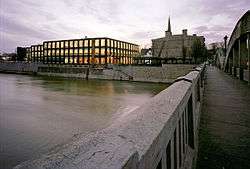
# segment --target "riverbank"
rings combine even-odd
[[[127,66],[123,65],[108,65],[108,68],[102,68],[104,67],[97,68],[86,66],[58,65],[48,65],[32,63],[0,63],[0,72],[7,73],[30,74],[35,74],[43,76],[62,77],[70,78],[87,79],[92,79],[115,80],[128,81],[143,82],[166,83],[173,83],[177,77],[183,76],[192,70],[195,65],[189,64],[164,64],[161,66],[139,66],[131,65]]]

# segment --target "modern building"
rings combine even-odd
[[[39,44],[40,45],[32,45],[30,48],[30,56],[31,56],[30,58],[31,62],[43,62],[43,45]]]
[[[29,62],[41,62],[47,64],[73,64],[78,65],[91,64],[95,64],[99,65],[104,64],[133,64],[133,57],[138,56],[139,52],[139,46],[135,44],[109,38],[104,37],[102,38],[94,38],[74,39],[66,40],[46,41],[41,45],[32,45],[30,48],[30,53],[28,49],[26,55]]]
[[[168,28],[166,32],[165,30],[165,37],[154,39],[152,39],[152,49],[153,57],[157,57],[162,58],[166,60],[191,60],[192,58],[191,53],[192,55],[192,46],[194,42],[194,41],[198,40],[204,45],[205,38],[202,36],[197,36],[196,34],[190,35],[187,34],[187,29],[182,30],[182,34],[172,35],[170,20],[170,17],[168,20]]]

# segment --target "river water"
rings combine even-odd
[[[60,78],[55,78],[8,74],[0,74],[0,169],[8,169],[13,167],[24,161],[36,158],[40,155],[64,144],[79,134],[85,134],[105,128],[118,118],[124,114],[135,109],[149,99],[167,87],[167,84],[140,83],[132,82],[91,80],[87,81],[83,80],[72,80]]]

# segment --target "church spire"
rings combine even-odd
[[[170,17],[169,15],[168,22],[168,30],[166,31],[171,32],[171,25],[170,21]]]

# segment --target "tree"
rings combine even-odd
[[[204,61],[206,53],[207,53],[206,50],[205,44],[200,41],[202,40],[199,40],[198,38],[194,40],[191,48],[192,50],[191,55],[192,53],[192,56],[194,59],[195,64],[199,63],[203,61]]]

